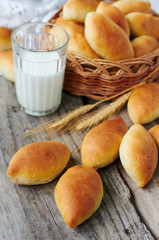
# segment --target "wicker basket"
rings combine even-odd
[[[93,99],[100,100],[114,95],[119,93],[124,90],[133,86],[139,83],[159,66],[159,48],[152,53],[139,58],[128,59],[120,61],[113,61],[101,59],[91,59],[87,57],[68,51],[64,85],[64,89],[70,93],[75,95],[88,97]],[[156,71],[151,77],[147,79],[147,82],[159,81],[159,71]],[[48,21],[52,22],[62,13],[62,8]]]

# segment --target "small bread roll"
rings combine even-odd
[[[101,2],[100,2],[96,10],[96,12],[97,12],[109,18],[124,30],[129,37],[129,35],[130,31],[128,23],[123,13],[117,8],[103,1]]]
[[[126,15],[132,12],[137,12],[150,13],[150,9],[151,5],[148,1],[134,0],[124,0],[120,1],[116,1],[115,3],[111,4],[116,7],[122,12],[123,12],[124,15]]]
[[[154,37],[146,35],[141,35],[143,36],[136,37],[136,38],[132,40],[132,43],[131,41],[134,51],[134,55],[135,57],[139,57],[152,52],[159,47],[159,43],[158,42]]]
[[[13,56],[12,50],[5,50],[7,51],[0,52],[0,72],[2,72],[2,75],[8,80],[12,82],[16,81],[15,80],[14,73]]]
[[[154,120],[159,117],[159,83],[149,83],[145,84],[132,90],[132,93],[128,101],[127,107],[128,109],[128,113],[130,118],[133,123],[137,123],[144,124],[148,123]]]
[[[88,43],[84,35],[84,26],[75,22],[68,20],[65,19],[61,17],[60,17],[55,20],[55,24],[62,27],[68,32],[69,36],[70,40],[69,38],[68,50],[71,51],[75,52],[82,55],[95,59],[99,59],[100,58],[93,50]],[[49,29],[49,33],[54,34],[56,34],[57,29],[52,27],[50,31]]]
[[[103,121],[103,122],[92,129],[87,133],[82,143],[81,150],[81,154],[82,164],[88,166],[90,166],[96,169],[104,167],[110,164],[117,159],[119,152],[119,147],[122,139],[127,130],[127,128],[126,124],[122,118],[119,117],[114,119],[110,120]]]
[[[115,23],[109,18],[102,15],[96,12],[92,12],[87,14],[85,22],[85,36],[88,42],[94,51],[100,56],[106,59],[113,60],[119,60],[123,59],[132,58],[134,55],[133,48],[131,42],[130,42],[128,37],[124,31]]]
[[[66,145],[62,144],[58,142],[50,141],[43,141],[45,142],[40,142],[29,144],[23,147],[17,151],[11,160],[7,172],[8,177],[16,184],[25,185],[34,185],[43,184],[51,181],[57,177],[62,171],[66,166],[70,158],[70,154],[69,150]]]
[[[148,132],[143,126],[139,124],[135,124],[129,129],[123,138],[123,139],[120,146],[120,150],[119,150],[121,162],[125,170],[129,176],[135,183],[138,187],[144,187],[150,180],[152,176],[157,165],[158,159],[158,153],[156,145],[154,140],[150,134]]]
[[[128,21],[130,29],[130,32],[131,36],[136,37],[143,35],[148,35],[152,36],[158,40],[159,40],[159,18],[157,17],[152,16],[148,14],[136,12],[135,12],[127,15],[126,17]]]
[[[159,124],[155,126],[150,129],[149,132],[155,141],[159,152]]]
[[[4,27],[0,27],[0,51],[2,51],[6,50],[11,49],[12,45],[11,47],[11,36],[12,30],[8,28]]]
[[[101,0],[70,0],[66,2],[63,7],[63,16],[65,19],[72,20],[82,23],[84,23],[85,19],[86,16],[88,12],[90,12],[95,11],[97,6],[100,1]]]
[[[98,208],[101,202],[103,195],[103,184],[99,174],[91,167],[81,166],[78,165],[70,168],[65,172],[59,180],[55,188],[54,194],[56,203],[59,210],[63,218],[66,223],[70,228],[74,228],[89,218]]]

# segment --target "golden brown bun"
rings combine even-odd
[[[158,159],[158,155],[157,148],[155,142],[151,136],[143,126],[139,124],[136,124],[131,127],[130,128],[123,138],[122,142],[121,143],[119,153],[120,151],[120,156],[121,162],[125,170],[130,177],[135,183],[138,187],[144,187],[150,180],[152,176],[157,165]]]
[[[66,145],[62,144],[58,142],[50,141],[43,141],[45,142],[40,142],[29,144],[25,146],[18,150],[12,158],[7,171],[8,176],[14,183],[24,185],[34,185],[43,184],[51,181],[57,177],[62,171],[66,166],[70,158],[70,154],[69,150]]]
[[[0,52],[0,72],[2,72],[2,74],[4,77],[12,82],[14,82],[15,81],[14,76],[14,72],[13,59],[13,55],[12,50],[5,50],[7,51]]]
[[[0,27],[0,51],[2,51],[6,50],[11,49],[12,45],[11,47],[11,36],[12,30],[8,28],[4,27]]]
[[[85,22],[85,36],[88,42],[94,51],[100,56],[106,59],[113,60],[119,60],[123,59],[132,58],[134,55],[133,48],[131,42],[130,42],[128,37],[124,31],[115,23],[110,19],[96,12],[92,12],[87,14]]]
[[[84,25],[73,21],[71,20],[67,20],[62,17],[57,17],[59,18],[56,18],[54,23],[59,26],[65,28],[67,32],[71,34],[70,35],[80,34],[84,34]]]
[[[130,31],[128,23],[123,13],[117,8],[103,1],[101,2],[100,2],[96,10],[96,12],[97,12],[109,18],[124,30],[129,37],[129,35]]]
[[[159,83],[148,83],[134,89],[128,101],[128,106],[127,104],[128,112],[129,116],[132,122],[135,123],[145,124],[150,122],[154,120],[159,117]]]
[[[148,1],[134,0],[124,0],[120,1],[117,1],[114,3],[112,5],[118,8],[122,12],[123,12],[124,15],[126,15],[132,12],[137,12],[150,13],[150,9],[151,5]]]
[[[82,164],[85,165],[92,167],[96,169],[104,167],[112,163],[118,157],[119,151],[119,147],[122,139],[127,130],[127,126],[122,118],[119,117],[111,120],[107,120],[95,127],[87,133],[82,143],[81,150],[81,154]]]
[[[84,26],[78,23],[74,22],[70,20],[67,20],[61,17],[60,17],[55,20],[55,24],[62,27],[68,32],[70,40],[69,39],[68,50],[71,51],[72,51],[85,56],[92,58],[96,58],[96,59],[100,58],[93,50],[88,43],[84,35]],[[53,34],[55,34],[57,30],[54,28],[53,28],[48,32]]]
[[[56,203],[59,210],[63,218],[66,223],[70,228],[74,228],[89,218],[98,208],[101,202],[103,195],[103,184],[101,179],[99,175],[93,168],[84,166],[78,166],[80,165],[69,168],[63,175],[60,179],[55,188],[54,194]]]
[[[86,16],[88,12],[95,11],[97,6],[100,1],[98,0],[70,0],[65,3],[63,7],[63,16],[65,19],[72,20],[82,23],[84,23],[85,19]]]
[[[154,139],[156,143],[158,150],[159,152],[159,125],[157,125],[153,127],[149,130],[149,132]]]
[[[135,57],[139,57],[152,52],[159,47],[159,43],[158,42],[154,37],[146,35],[141,35],[143,36],[136,37],[136,38],[132,40],[132,44],[134,51],[134,55]]]
[[[159,18],[157,17],[152,16],[148,14],[136,12],[135,12],[127,15],[126,17],[128,21],[130,29],[130,32],[131,36],[135,37],[143,35],[149,35],[155,37],[158,41],[159,39]]]

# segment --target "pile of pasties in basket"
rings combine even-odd
[[[128,59],[141,56],[151,52],[158,48],[159,32],[159,17],[152,15],[152,10],[149,2],[138,0],[121,0],[110,3],[98,0],[69,0],[63,7],[62,14],[54,19],[54,23],[66,29],[69,35],[70,39],[68,50],[92,58],[97,59],[102,58],[110,60],[117,60]],[[52,28],[48,33],[55,33],[56,29]]]

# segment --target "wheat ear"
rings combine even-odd
[[[131,93],[132,92],[129,92],[119,97],[118,99],[106,106],[104,106],[97,110],[92,113],[86,115],[85,119],[81,119],[80,121],[75,127],[76,130],[81,130],[87,128],[91,128],[91,127],[96,125],[100,122],[106,119],[110,118],[116,114],[117,114],[127,101],[128,100]]]

